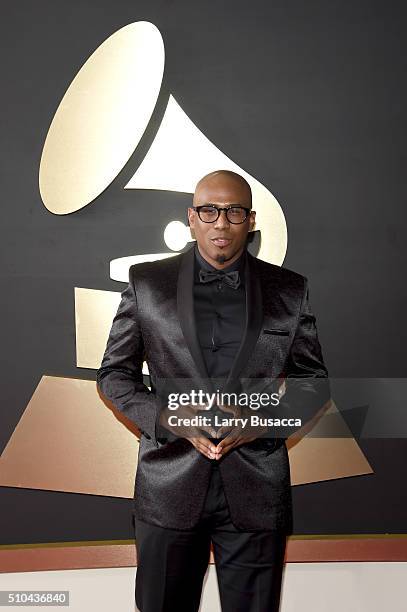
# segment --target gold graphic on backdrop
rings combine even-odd
[[[114,179],[129,159],[143,134],[156,104],[162,81],[164,66],[164,47],[160,32],[151,22],[136,22],[123,27],[102,43],[85,63],[73,80],[60,103],[50,126],[43,149],[40,165],[39,184],[42,201],[48,210],[56,214],[65,214],[79,210],[94,200]]]
[[[96,369],[100,366],[101,361],[107,342],[112,321],[120,302],[120,293],[111,291],[95,290],[75,287],[74,293],[75,297],[76,359],[77,357],[77,367]]]
[[[100,398],[94,381],[43,376],[0,458],[0,481],[2,486],[7,486],[132,498],[134,493],[134,476],[139,445],[134,434],[137,430],[120,413],[111,411]]]
[[[113,318],[119,306],[121,294],[119,292],[105,291],[75,287],[75,318],[76,340],[76,366],[82,368],[99,369],[108,338]],[[143,374],[149,374],[146,362],[143,365]]]

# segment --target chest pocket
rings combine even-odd
[[[263,334],[266,334],[280,336],[289,336],[290,333],[289,330],[283,329],[274,328],[271,328],[267,329],[263,329]]]
[[[249,359],[244,372],[240,376],[255,377],[257,378],[278,376],[283,370],[287,360],[291,343],[291,335],[288,329],[273,327],[263,327],[259,335],[253,352]]]

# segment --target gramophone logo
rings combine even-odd
[[[39,187],[43,204],[51,213],[59,215],[74,214],[94,201],[93,213],[97,216],[97,198],[107,189],[135,190],[132,205],[137,206],[139,190],[158,190],[192,194],[197,180],[206,173],[220,168],[233,170],[243,175],[252,186],[257,231],[250,250],[261,259],[281,265],[287,249],[287,227],[281,207],[268,189],[227,157],[198,129],[170,93],[162,119],[148,152],[123,186],[115,180],[132,158],[152,118],[162,87],[165,59],[164,44],[159,30],[149,22],[136,22],[121,28],[101,44],[80,69],[65,93],[52,120],[43,148],[39,173]],[[123,417],[103,405],[93,381],[44,375],[0,459],[0,484],[4,485],[133,498],[137,448],[131,426],[123,426]],[[371,472],[370,467],[350,433],[343,438],[331,439],[305,437],[289,451],[293,485]],[[75,311],[77,366],[97,369],[101,362],[112,320],[120,300],[120,293],[76,287],[75,292]],[[133,253],[110,262],[110,278],[127,283],[129,266],[137,262],[175,256],[192,240],[189,230],[182,220],[175,219],[155,231],[162,232],[168,251],[159,253]],[[323,457],[333,452],[340,460],[331,461],[327,470]]]

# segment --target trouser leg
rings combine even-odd
[[[136,604],[141,612],[197,612],[199,608],[204,577],[208,566],[210,549],[210,535],[203,530],[179,531],[160,527],[140,521],[135,518],[136,547],[137,552],[136,593]]]
[[[238,529],[232,523],[219,472],[214,471],[212,487],[213,491],[213,499],[217,501],[212,513],[215,522],[211,531],[222,612],[278,612],[279,608],[286,542],[286,533],[279,531],[263,531],[249,532]]]
[[[276,532],[242,532],[238,533],[219,530],[212,534],[213,546],[222,608],[222,612],[279,612],[281,588],[286,542],[286,535]]]

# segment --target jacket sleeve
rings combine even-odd
[[[102,394],[120,411],[130,420],[134,422],[140,431],[158,447],[157,438],[160,429],[158,423],[160,409],[156,397],[143,382],[142,368],[144,351],[143,337],[138,314],[138,308],[133,279],[133,270],[130,266],[128,287],[121,293],[121,300],[116,314],[113,321],[101,365],[97,372],[97,385]]]
[[[304,277],[304,290],[295,333],[290,349],[284,372],[286,389],[285,393],[281,399],[274,418],[284,418],[301,419],[301,426],[283,426],[275,428],[275,434],[277,438],[286,438],[303,427],[324,405],[330,398],[330,388],[327,370],[325,366],[318,337],[315,317],[312,312],[309,302],[308,280]]]

